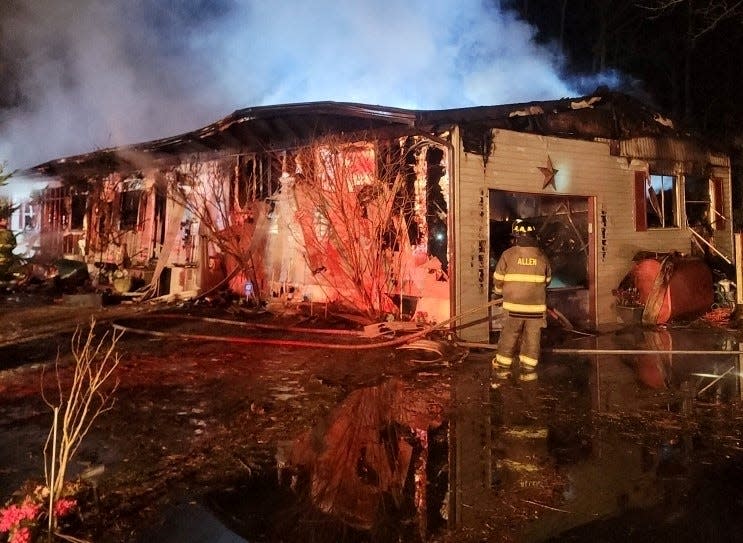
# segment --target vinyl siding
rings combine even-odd
[[[488,209],[488,189],[497,189],[539,194],[563,194],[596,198],[593,250],[596,256],[595,285],[597,324],[616,322],[612,292],[630,268],[632,257],[639,251],[677,251],[686,253],[690,252],[690,235],[685,228],[663,229],[650,229],[645,232],[635,232],[634,180],[636,170],[647,170],[648,163],[610,155],[608,143],[556,138],[495,129],[493,150],[485,166],[482,156],[465,153],[455,137],[455,232],[456,236],[455,307],[457,314],[487,303],[488,295],[487,267],[489,222]],[[468,318],[475,323],[460,330],[460,336],[470,341],[488,341],[487,311],[483,310]],[[556,178],[557,191],[550,185],[543,189],[544,176],[538,168],[547,166],[548,155],[557,171]],[[730,247],[732,237],[729,224],[726,232],[718,232],[716,241],[723,250]],[[730,177],[728,169],[720,168],[718,176],[724,178],[726,207],[730,207]],[[605,255],[601,253],[601,222],[602,210],[606,218],[606,238]],[[480,256],[483,242],[485,246],[485,262],[481,263]],[[483,265],[485,277],[481,280]]]

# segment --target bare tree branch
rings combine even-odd
[[[653,20],[667,15],[677,8],[686,6],[689,17],[688,35],[694,41],[712,31],[723,21],[743,16],[743,0],[712,0],[700,3],[693,0],[645,0],[637,3],[638,7],[647,11]]]
[[[72,352],[74,360],[71,380],[68,385],[64,385],[58,359],[55,370],[58,397],[55,402],[42,395],[43,399],[55,414],[55,421],[50,430],[44,449],[45,461],[44,465],[46,482],[50,492],[52,502],[58,500],[63,494],[68,466],[94,423],[99,416],[112,408],[114,400],[113,396],[118,386],[118,380],[112,379],[120,361],[119,355],[116,351],[117,343],[123,332],[106,333],[99,340],[94,333],[95,322],[92,318],[88,332],[85,335],[79,327],[74,333],[72,341]],[[61,422],[57,422],[57,413],[61,413]],[[50,517],[54,509],[50,507]],[[42,373],[42,392],[44,377]]]

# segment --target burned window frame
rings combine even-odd
[[[60,186],[43,189],[40,196],[41,206],[41,221],[39,227],[41,232],[63,232],[68,229],[69,221],[69,213],[67,208],[67,204],[69,192],[69,187]]]
[[[230,210],[239,212],[249,210],[253,202],[267,200],[278,186],[278,180],[274,181],[274,171],[275,167],[269,155],[255,153],[238,155],[233,176],[230,180]]]
[[[687,226],[692,227],[699,227],[712,228],[711,218],[712,202],[712,192],[710,179],[706,176],[684,175],[684,199],[685,218]]]
[[[143,198],[145,193],[141,176],[123,180],[119,197],[119,229],[126,231],[133,231],[138,229],[141,223],[141,215]]]
[[[38,195],[32,194],[30,200],[20,204],[19,211],[19,218],[20,222],[19,226],[21,230],[32,230],[36,229],[40,213],[41,206],[38,200]]]
[[[688,227],[701,227],[710,232],[715,231],[724,231],[727,226],[727,219],[724,206],[725,202],[723,180],[718,177],[703,175],[689,175],[684,175],[684,206],[686,223]],[[702,210],[693,213],[689,211],[695,207]],[[694,193],[690,194],[692,188],[696,189]]]
[[[648,229],[676,229],[680,227],[679,212],[679,174],[651,170],[646,178],[644,195],[645,199],[646,224]],[[656,181],[660,182],[660,191],[656,192],[654,185]],[[667,202],[669,192],[672,197],[672,202]],[[666,181],[670,181],[671,186],[666,189]]]
[[[84,230],[85,226],[88,206],[88,200],[89,194],[87,190],[80,190],[74,189],[70,191],[69,197],[70,201],[69,218],[69,229],[72,231],[76,231],[80,232]]]

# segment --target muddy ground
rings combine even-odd
[[[92,473],[79,515],[66,528],[70,534],[91,541],[652,541],[739,541],[743,523],[740,394],[738,331],[698,322],[659,330],[621,329],[594,336],[551,330],[546,334],[544,358],[537,381],[520,381],[517,376],[490,383],[489,349],[467,350],[433,334],[416,349],[405,349],[389,335],[369,340],[348,335],[360,329],[350,319],[303,308],[281,319],[270,312],[179,305],[87,307],[6,299],[1,308],[0,369],[0,498],[4,503],[26,480],[43,479],[43,450],[52,415],[40,392],[43,377],[48,398],[55,389],[54,360],[58,359],[62,384],[70,382],[70,332],[96,315],[99,336],[115,324],[126,329],[116,348],[121,355],[114,406],[98,418],[73,461],[70,474]],[[685,354],[601,355],[595,351],[618,349],[656,350],[673,348]]]

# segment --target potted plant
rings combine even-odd
[[[613,290],[612,293],[615,297],[616,302],[615,305],[616,311],[620,321],[626,324],[636,324],[642,322],[642,315],[644,310],[644,306],[640,301],[640,295],[638,289],[634,287],[625,287]]]

